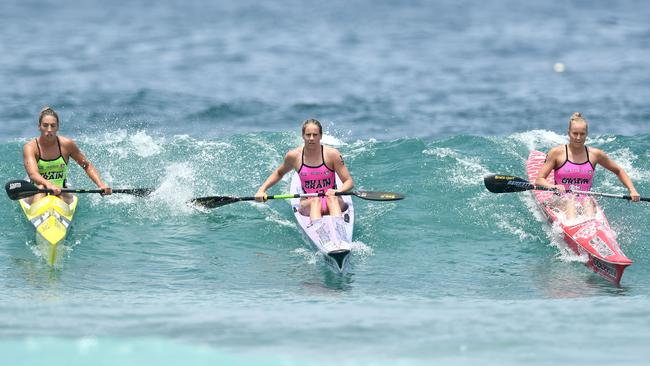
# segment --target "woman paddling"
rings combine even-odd
[[[67,203],[71,203],[72,195],[65,193],[61,194],[61,189],[67,187],[68,162],[71,157],[81,166],[92,181],[103,191],[102,195],[110,195],[113,191],[101,179],[96,169],[87,159],[72,139],[57,135],[59,128],[59,118],[56,112],[50,107],[45,107],[40,112],[38,125],[41,135],[25,144],[23,150],[23,156],[25,169],[32,183],[36,184],[39,188],[52,190],[54,195],[60,195]],[[42,193],[31,196],[31,202],[36,202],[46,195]]]
[[[572,219],[576,217],[576,213],[589,217],[593,217],[595,213],[595,204],[592,198],[584,195],[564,194],[564,192],[571,190],[590,191],[596,166],[599,164],[614,173],[622,183],[629,190],[632,201],[638,202],[640,197],[627,173],[601,150],[593,147],[587,147],[585,143],[588,131],[588,123],[581,113],[576,112],[570,117],[568,132],[569,144],[557,146],[550,150],[535,182],[536,185],[553,188],[562,195],[558,204],[565,212],[567,218]],[[545,178],[554,170],[555,186],[548,182]]]
[[[259,188],[255,196],[257,201],[264,201],[267,190],[281,180],[284,175],[292,170],[298,171],[301,182],[302,188],[305,193],[325,193],[325,197],[312,197],[301,200],[300,214],[310,217],[312,223],[327,214],[340,217],[347,207],[341,198],[334,195],[338,191],[344,192],[353,189],[353,181],[343,160],[342,156],[337,149],[321,145],[322,129],[320,122],[314,119],[309,119],[303,122],[302,133],[304,145],[295,148],[286,153],[283,163],[275,170],[269,176]],[[342,183],[341,187],[337,187],[334,172],[338,176]]]

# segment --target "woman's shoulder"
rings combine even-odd
[[[601,154],[604,152],[600,149],[595,147],[589,146],[588,147],[588,151],[590,154],[594,153]]]
[[[75,152],[79,150],[79,148],[74,140],[71,138],[59,135],[58,137],[60,145],[64,154],[70,154]]]
[[[60,135],[57,136],[60,144],[62,145],[66,145],[75,144],[74,140],[68,137]]]
[[[288,151],[285,155],[285,160],[288,160],[293,161],[301,157],[302,148],[300,146],[298,147],[297,147]]]
[[[327,166],[331,169],[338,169],[338,167],[344,165],[343,155],[336,148],[330,147],[324,147],[324,159]]]
[[[592,147],[588,147],[589,158],[592,162],[596,162],[604,156],[607,156],[604,151],[598,148]]]
[[[339,150],[333,147],[329,146],[323,145],[323,151],[326,156],[339,156],[340,154]]]
[[[547,157],[557,157],[561,155],[564,155],[566,150],[566,145],[559,145],[550,149],[547,154]]]
[[[36,140],[37,139],[33,138],[25,142],[23,146],[25,147],[23,148],[34,147],[35,149],[36,145]]]
[[[29,139],[23,146],[23,152],[26,153],[31,153],[35,155],[36,155],[37,150],[36,139]]]

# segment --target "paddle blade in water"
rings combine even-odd
[[[495,193],[503,193],[518,192],[535,189],[535,186],[526,180],[515,176],[507,175],[489,175],[484,177],[484,183],[486,187],[490,192]]]
[[[242,200],[240,197],[224,196],[212,196],[208,197],[203,197],[194,199],[190,201],[192,204],[206,208],[210,209],[215,208],[226,205],[232,203],[238,202]]]
[[[390,201],[401,200],[405,198],[405,196],[401,194],[397,193],[389,192],[365,191],[354,191],[356,192],[351,192],[353,195],[362,199],[376,201]]]
[[[39,191],[38,187],[31,183],[24,180],[13,180],[6,183],[5,188],[7,194],[11,200],[16,200],[25,198],[30,197],[38,193]]]

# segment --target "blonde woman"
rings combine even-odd
[[[574,218],[577,212],[591,218],[595,212],[595,206],[592,198],[584,195],[562,194],[567,191],[571,190],[590,191],[597,164],[602,166],[616,175],[621,182],[629,191],[632,201],[638,202],[640,197],[627,173],[617,163],[610,159],[606,153],[599,149],[585,145],[588,132],[588,123],[581,113],[577,112],[570,117],[568,128],[569,143],[552,148],[548,153],[545,164],[543,165],[535,182],[536,185],[551,187],[561,193],[561,203],[568,218]],[[545,179],[554,170],[555,186]]]

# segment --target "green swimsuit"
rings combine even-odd
[[[50,160],[41,159],[41,151],[38,143],[38,139],[35,138],[39,155],[37,162],[39,174],[58,187],[65,187],[68,170],[68,165],[62,155],[59,138],[57,136],[57,142],[59,149],[59,155],[57,158]]]

